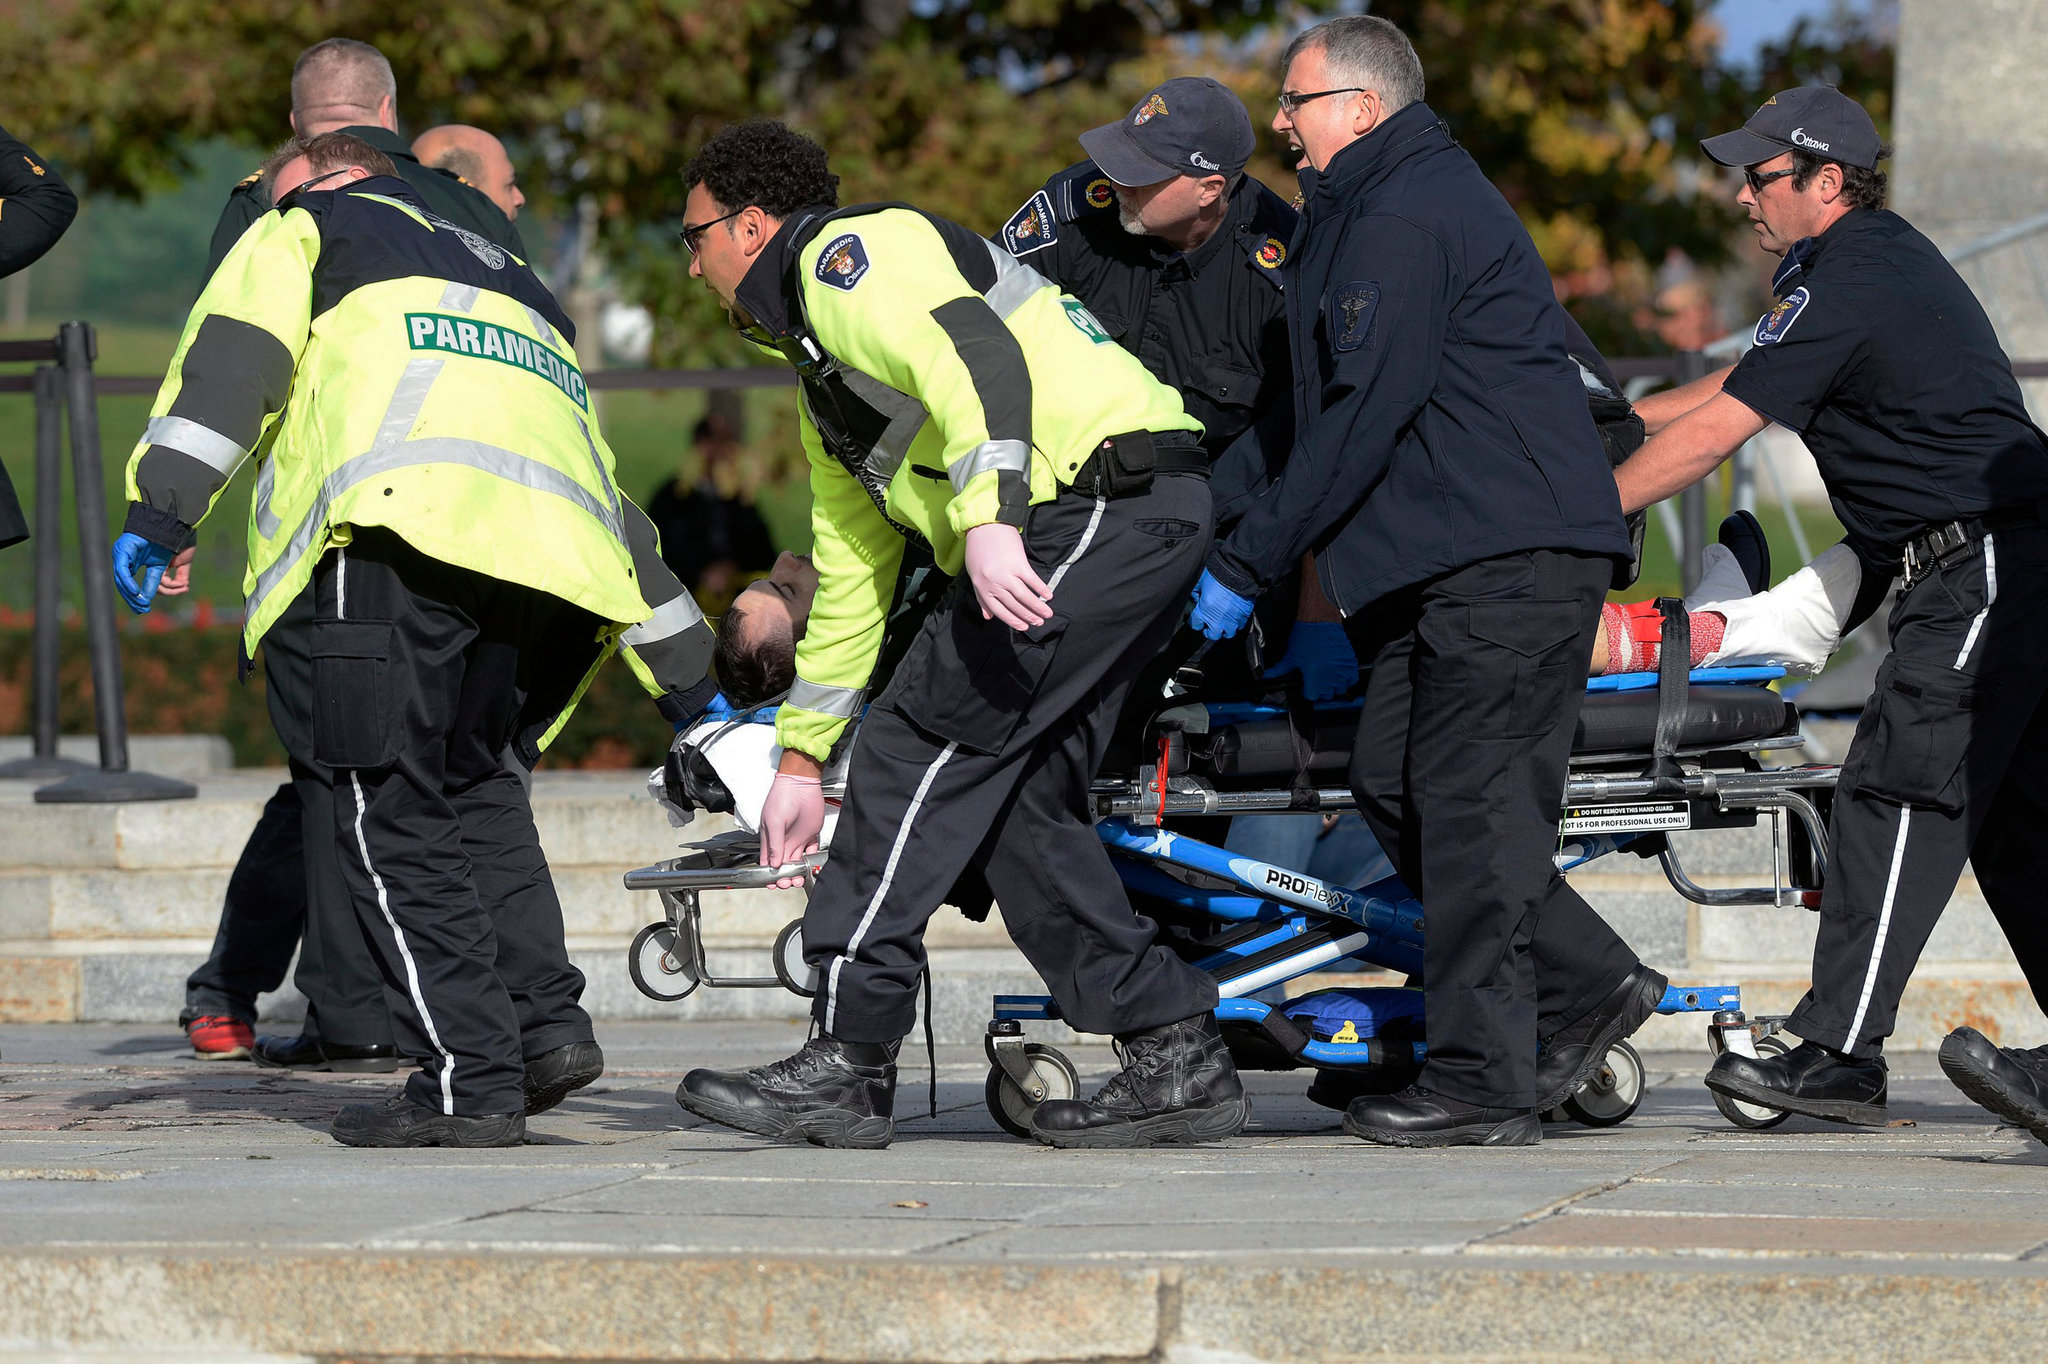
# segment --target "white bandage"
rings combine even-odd
[[[1722,545],[1708,545],[1703,553],[1701,586],[1685,601],[1688,611],[1711,611],[1723,616],[1727,626],[1719,649],[1703,658],[1701,667],[1780,666],[1791,676],[1813,676],[1822,670],[1837,647],[1860,586],[1861,565],[1847,544],[1837,544],[1770,590],[1752,595],[1733,555]]]

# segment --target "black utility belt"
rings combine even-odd
[[[1903,547],[1903,587],[1910,588],[1945,562],[1974,552],[1976,544],[1989,534],[2008,529],[2048,524],[2048,502],[2039,502],[1940,524],[1906,541]]]
[[[1157,473],[1193,473],[1206,476],[1211,463],[1196,434],[1188,431],[1139,431],[1106,437],[1077,471],[1069,486],[1076,492],[1087,496],[1113,499],[1136,495],[1148,491]]]

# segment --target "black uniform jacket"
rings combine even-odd
[[[0,278],[25,268],[46,253],[69,227],[77,214],[77,199],[67,184],[31,149],[0,128]]]
[[[476,232],[531,264],[516,226],[486,195],[450,172],[425,166],[412,154],[409,144],[395,133],[378,126],[353,126],[341,129],[385,153],[392,160],[400,179],[406,181],[425,208],[459,226]],[[235,187],[213,232],[206,272],[209,278],[248,227],[273,206],[253,174]]]
[[[1228,215],[1209,240],[1183,254],[1158,237],[1128,233],[1120,222],[1113,185],[1091,160],[1062,170],[1016,212],[997,236],[1000,244],[1085,304],[1112,337],[1162,381],[1181,392],[1187,411],[1204,424],[1203,444],[1215,461],[1258,422],[1261,436],[1215,469],[1211,487],[1220,511],[1265,485],[1261,445],[1283,460],[1293,433],[1282,271],[1298,215],[1266,186],[1247,175],[1229,198]]]
[[[1334,157],[1324,174],[1303,170],[1304,209],[1287,264],[1286,294],[1295,381],[1296,442],[1283,473],[1211,555],[1209,570],[1229,588],[1251,596],[1277,582],[1304,551],[1315,550],[1321,585],[1347,615],[1390,591],[1490,557],[1542,547],[1627,559],[1631,553],[1612,472],[1596,431],[1547,270],[1513,211],[1425,104],[1410,105]]]
[[[1725,381],[1724,390],[1763,416],[1799,433],[1815,459],[1838,517],[1863,556],[1896,563],[1898,546],[1931,526],[2048,498],[2048,440],[2030,419],[2011,367],[1981,303],[1933,244],[1894,212],[1853,210],[1821,235],[1795,244],[1773,283],[1778,302],[1757,324],[1751,348]]]
[[[77,212],[77,198],[59,176],[31,149],[0,128],[0,278],[22,270],[46,253],[69,227]],[[30,530],[4,466],[0,466],[0,549],[27,539]]]

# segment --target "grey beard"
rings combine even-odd
[[[1118,204],[1119,221],[1124,231],[1132,235],[1149,235],[1149,230],[1143,223],[1140,217],[1129,209],[1119,199]]]

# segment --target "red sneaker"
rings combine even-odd
[[[196,1057],[203,1060],[248,1059],[254,1040],[253,1028],[249,1023],[228,1016],[202,1016],[187,1024],[186,1031]]]

